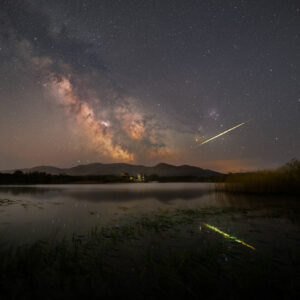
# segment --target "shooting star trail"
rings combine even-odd
[[[226,238],[230,239],[247,247],[253,250],[256,250],[256,248],[239,239],[234,236],[230,235],[229,234],[222,231],[218,228],[214,226],[208,224],[204,224],[206,227],[220,234]]]
[[[203,141],[200,145],[200,146],[205,144],[225,134],[243,125],[247,123],[248,122],[245,122],[241,123],[233,127],[232,128],[225,131],[207,140]]]

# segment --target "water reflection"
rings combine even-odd
[[[200,183],[151,183],[147,184],[116,184],[94,185],[50,185],[28,186],[0,186],[0,235],[21,243],[47,235],[58,229],[64,236],[75,232],[82,233],[94,226],[116,220],[125,214],[136,214],[154,211],[158,209],[195,208],[205,208],[209,207],[262,210],[269,211],[273,214],[281,210],[281,216],[294,222],[299,222],[299,218],[296,200],[292,198],[239,195],[230,195],[214,191],[214,184]]]
[[[28,195],[33,198],[44,196],[47,198],[59,197],[60,199],[66,197],[79,200],[96,202],[107,201],[113,201],[122,202],[133,201],[152,198],[162,202],[171,201],[177,199],[181,199],[188,200],[205,196],[214,192],[213,184],[190,184],[186,183],[172,184],[122,184],[90,185],[55,185],[51,186],[47,185],[29,186],[6,186],[0,187],[0,194],[6,194],[16,196],[21,196]]]
[[[251,249],[252,250],[257,250],[252,245],[248,244],[245,242],[239,239],[238,238],[227,233],[226,233],[215,226],[208,224],[204,223],[204,227],[205,226],[210,229],[220,234],[224,237],[230,239],[247,247]]]

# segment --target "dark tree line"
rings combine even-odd
[[[42,172],[25,173],[21,171],[16,171],[12,174],[4,173],[0,173],[0,185],[21,184],[59,184],[82,183],[124,183],[135,182],[136,179],[125,173],[118,175],[99,175],[77,176],[66,175],[66,174],[53,175]],[[224,180],[223,176],[206,177],[186,176],[177,176],[161,177],[157,175],[150,175],[145,177],[144,182],[149,182],[153,181],[162,182],[211,182],[222,181]]]
[[[4,173],[0,173],[0,184],[4,185],[11,184],[57,184],[80,183],[99,183],[130,182],[129,176],[119,175],[121,176],[114,175],[92,176],[73,176],[62,174],[57,175],[53,175],[42,172],[23,173],[22,171],[16,171],[12,174]]]

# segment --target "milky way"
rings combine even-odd
[[[97,151],[101,151],[102,155],[117,159],[121,161],[130,161],[134,159],[133,155],[119,145],[114,144],[113,139],[113,133],[111,132],[109,123],[104,121],[100,121],[95,118],[95,114],[93,109],[85,102],[80,100],[73,92],[72,86],[67,78],[63,78],[59,81],[55,81],[51,84],[53,89],[58,92],[58,96],[62,104],[66,107],[67,113],[73,117],[78,125],[88,138],[88,140]]]
[[[0,134],[2,141],[0,149],[0,169],[23,167],[45,164],[67,167],[80,163],[99,162],[126,162],[152,165],[163,161],[176,164],[193,164],[222,171],[246,170],[279,166],[300,154],[300,35],[300,10],[299,1],[210,1],[121,1],[104,1],[34,0],[14,1],[2,0],[0,12]],[[249,119],[253,120],[238,131],[221,137],[203,147],[196,147],[200,143],[240,122]]]

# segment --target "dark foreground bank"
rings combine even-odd
[[[282,215],[289,220],[284,229],[299,228],[299,210],[294,208],[288,209],[274,208],[271,213],[262,209],[239,209],[235,208],[219,209],[178,209],[174,211],[160,211],[121,219],[108,226],[95,228],[84,236],[75,236],[71,239],[58,240],[54,237],[15,249],[2,244],[0,250],[0,283],[1,299],[106,299],[120,297],[124,299],[139,299],[178,298],[197,299],[296,299],[299,291],[299,241],[295,236],[295,232],[285,232],[280,224]],[[275,227],[268,230],[268,235],[264,235],[261,228],[251,224],[254,219],[257,225],[271,219]],[[240,226],[233,226],[238,219]],[[244,226],[251,235],[245,234]]]

